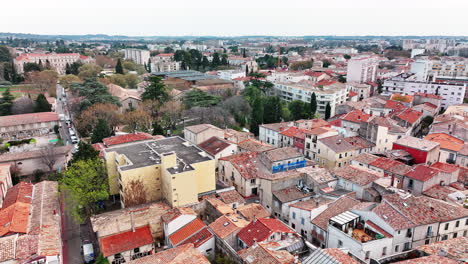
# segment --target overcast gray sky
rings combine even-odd
[[[432,35],[468,35],[468,0],[252,0],[131,0],[25,0],[21,1],[3,0],[0,9],[0,32],[12,32],[42,34],[99,34],[143,36],[156,35],[168,35],[172,36],[191,35],[201,36],[206,35],[232,36],[247,35]]]

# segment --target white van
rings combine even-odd
[[[87,243],[83,245],[83,254],[85,262],[86,263],[92,263],[95,259],[94,253],[93,246],[91,243]]]

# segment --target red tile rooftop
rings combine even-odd
[[[429,141],[436,142],[440,144],[440,148],[450,150],[457,152],[458,152],[462,149],[464,145],[464,141],[455,137],[449,135],[444,133],[434,133],[426,136],[424,139]]]
[[[217,155],[219,153],[225,149],[230,146],[230,143],[223,139],[214,136],[199,144],[198,147],[205,151],[209,154],[213,156]]]
[[[104,257],[112,256],[112,255],[137,248],[145,245],[152,244],[153,240],[149,226],[145,226],[137,228],[133,231],[131,230],[116,234],[100,238],[99,241],[101,251]]]
[[[460,167],[456,165],[446,163],[438,162],[437,162],[433,164],[432,163],[431,167],[434,168],[438,169],[442,171],[452,173],[452,172],[456,172]]]
[[[180,246],[159,252],[152,255],[147,256],[130,261],[129,264],[190,264],[210,264],[210,261],[198,250],[194,248],[193,244],[185,244]]]
[[[348,181],[350,181],[361,186],[364,186],[369,184],[379,179],[380,177],[376,174],[370,172],[360,168],[349,165],[346,166],[341,168],[335,168],[332,173],[336,176]]]
[[[271,234],[276,233],[295,233],[294,231],[280,221],[276,219],[272,218],[258,218],[242,229],[238,234],[238,238],[244,242],[249,247],[253,245],[255,241],[257,242],[261,242],[267,239]]]
[[[348,113],[343,115],[340,119],[347,121],[356,123],[365,122],[372,116],[360,110],[355,109]]]
[[[16,126],[21,125],[38,123],[51,122],[55,122],[59,121],[58,114],[54,112],[42,112],[40,113],[33,113],[14,115],[0,116],[0,127]]]
[[[155,138],[151,135],[146,133],[140,132],[136,132],[138,133],[133,133],[105,138],[103,139],[103,143],[108,147],[115,145],[117,145],[132,142],[154,139]]]
[[[435,176],[441,172],[436,168],[432,168],[425,165],[419,165],[413,167],[413,169],[406,173],[406,176],[412,179],[425,182],[431,179]]]
[[[172,245],[176,246],[193,235],[197,233],[202,229],[206,227],[206,226],[203,222],[203,221],[198,218],[196,218],[196,219],[189,223],[170,235],[169,239]]]
[[[408,108],[396,115],[399,118],[411,124],[413,124],[417,122],[422,116],[423,114],[420,112],[416,110],[409,108]]]

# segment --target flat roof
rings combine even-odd
[[[115,152],[124,155],[128,163],[119,167],[122,171],[159,164],[161,163],[161,156],[175,153],[177,157],[177,166],[167,169],[172,174],[184,171],[193,170],[193,167],[189,165],[213,159],[207,155],[204,151],[180,137],[179,136],[155,140],[151,140],[140,142],[136,142],[132,144],[128,144],[121,146],[111,147],[104,150],[107,152]]]

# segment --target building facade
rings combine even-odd
[[[92,63],[94,60],[90,57],[81,55],[78,53],[24,53],[14,59],[14,64],[17,71],[20,74],[24,73],[24,65],[27,63],[33,63],[42,64],[44,67],[49,64],[52,68],[56,70],[61,75],[66,73],[66,68],[67,64],[70,65],[76,62],[88,63]]]
[[[125,59],[128,60],[132,60],[137,64],[142,64],[140,65],[147,64],[150,58],[150,52],[149,50],[135,49],[125,49]]]

